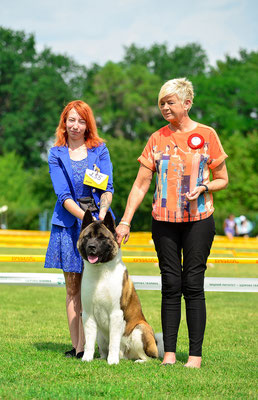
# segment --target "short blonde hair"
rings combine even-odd
[[[168,95],[177,95],[177,96],[182,103],[182,105],[185,101],[190,99],[193,104],[194,92],[193,86],[191,82],[185,78],[177,78],[168,81],[161,87],[158,98],[158,105],[160,109],[160,105],[161,99]]]

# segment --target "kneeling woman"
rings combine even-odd
[[[89,208],[96,219],[104,219],[105,215],[111,204],[113,191],[112,166],[108,150],[102,139],[98,135],[93,113],[89,105],[79,100],[69,102],[62,112],[56,132],[56,142],[49,154],[49,171],[57,199],[52,219],[52,227],[49,244],[46,255],[45,268],[58,268],[63,270],[66,286],[66,305],[69,329],[73,348],[65,353],[66,357],[74,357],[80,358],[83,356],[84,340],[81,317],[81,281],[83,266],[83,261],[77,249],[77,241],[79,236],[81,224],[85,211],[80,207],[78,199],[86,202],[83,208]],[[85,185],[84,180],[86,169],[99,171],[108,176],[106,190],[101,190],[97,187]]]

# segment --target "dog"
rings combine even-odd
[[[143,314],[140,301],[121,256],[121,251],[116,241],[115,223],[110,212],[106,214],[104,221],[94,221],[91,212],[87,210],[83,218],[81,230],[77,245],[79,251],[84,261],[84,268],[81,287],[81,295],[83,312],[82,316],[86,342],[82,361],[93,361],[96,340],[97,342],[101,359],[107,359],[108,364],[118,364],[120,359],[129,359],[142,362],[163,356],[162,339],[159,335],[156,342],[153,330],[146,320]]]

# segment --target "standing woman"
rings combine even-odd
[[[169,123],[151,135],[142,154],[138,159],[141,164],[135,181],[129,195],[125,212],[117,228],[117,238],[120,245],[123,239],[125,244],[129,238],[131,221],[136,210],[139,206],[148,190],[154,173],[156,172],[156,187],[152,207],[152,234],[159,261],[162,283],[162,305],[161,314],[165,354],[162,364],[174,364],[176,360],[176,347],[177,337],[181,316],[181,298],[183,294],[186,305],[186,314],[189,338],[189,357],[185,367],[201,367],[202,346],[206,321],[206,312],[204,290],[204,275],[206,268],[206,264],[215,233],[215,227],[213,217],[214,210],[212,192],[227,188],[228,178],[225,160],[227,156],[214,129],[192,120],[188,114],[192,105],[194,96],[192,83],[185,78],[169,80],[161,88],[158,99],[158,105],[163,117]],[[210,169],[213,177],[210,182]]]
[[[85,211],[80,207],[78,199],[83,199],[95,218],[103,220],[112,200],[113,189],[112,166],[108,150],[102,139],[98,136],[95,119],[91,108],[84,101],[76,100],[67,104],[62,113],[56,132],[56,143],[50,150],[48,162],[50,175],[57,198],[52,220],[52,227],[49,244],[46,255],[45,268],[58,268],[63,270],[66,287],[66,308],[71,339],[73,348],[65,353],[65,357],[75,357],[79,358],[83,357],[84,339],[81,317],[81,281],[83,266],[83,261],[77,249],[77,241],[79,236],[81,224]],[[91,170],[96,170],[109,176],[105,191],[92,186],[83,184],[85,173],[87,168]]]

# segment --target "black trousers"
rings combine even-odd
[[[186,307],[186,316],[189,338],[189,355],[196,356],[201,356],[202,352],[202,346],[206,322],[206,311],[204,289],[204,276],[206,268],[206,264],[215,233],[215,227],[213,215],[204,220],[193,222],[174,223],[152,220],[152,235],[159,262],[162,285],[162,299],[161,314],[164,346],[165,352],[176,352],[176,345],[178,332],[181,316],[181,297],[184,296]],[[182,261],[182,251],[183,253],[183,264]]]

